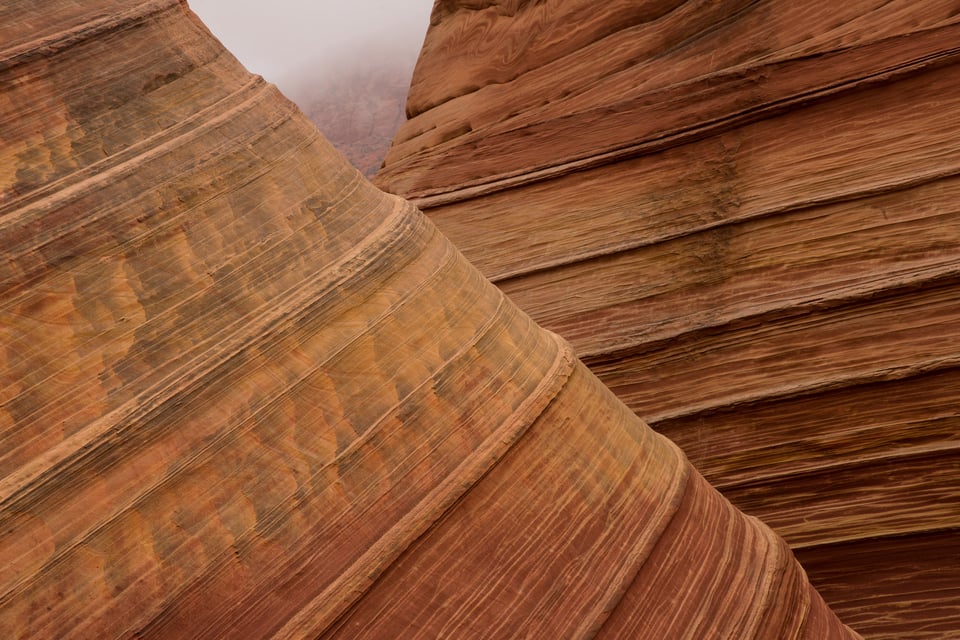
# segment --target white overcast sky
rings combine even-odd
[[[284,81],[327,66],[339,67],[354,62],[364,63],[399,56],[415,60],[427,29],[433,0],[188,0],[189,5],[220,40],[248,69],[282,86]]]

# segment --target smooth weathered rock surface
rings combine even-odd
[[[540,328],[488,283],[410,203],[377,190],[349,167],[292,103],[237,64],[180,1],[10,1],[0,7],[0,498],[0,638],[531,637],[852,638],[813,590],[783,540],[730,505],[688,463],[677,447],[648,428],[575,359],[567,342]]]
[[[960,633],[960,575],[955,558],[960,557],[960,303],[960,3],[955,1],[737,2],[452,1],[437,2],[408,100],[408,116],[375,182],[387,190],[413,199],[475,265],[539,323],[568,339],[587,364],[631,409],[680,445],[698,468],[739,507],[763,518],[787,539],[840,617],[871,638],[939,638]]]

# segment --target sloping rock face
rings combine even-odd
[[[737,511],[695,472],[676,446],[648,428],[576,360],[566,342],[536,325],[481,276],[413,206],[368,184],[276,89],[244,71],[180,1],[10,1],[0,9],[0,358],[0,638],[433,638],[437,637],[852,638],[811,587],[783,540],[758,521]]]
[[[872,638],[940,638],[960,633],[960,575],[955,558],[960,558],[960,366],[960,2],[901,0],[797,3],[780,0],[704,2],[466,1],[437,2],[408,100],[408,116],[376,181],[387,190],[413,199],[472,262],[538,322],[568,339],[592,370],[632,409],[680,445],[698,468],[738,506],[770,523],[791,545],[826,599],[850,625]]]

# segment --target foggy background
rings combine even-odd
[[[345,67],[397,62],[398,57],[412,66],[419,52],[429,21],[433,0],[188,0],[189,6],[234,55],[250,70],[263,76],[284,90],[307,75],[321,76]]]
[[[261,75],[293,100],[353,165],[370,178],[376,173],[400,125],[405,121],[405,103],[414,66],[428,27],[433,0],[187,0],[190,7],[225,46],[252,72]]]

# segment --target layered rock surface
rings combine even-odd
[[[410,203],[373,188],[276,89],[244,71],[180,1],[10,1],[0,7],[0,446],[0,638],[531,637],[852,638],[809,584],[781,537],[732,507],[690,465],[676,446],[644,425],[578,361],[565,341],[540,328],[482,277]]]
[[[387,190],[413,199],[474,264],[538,322],[568,339],[592,370],[633,410],[680,445],[706,477],[739,507],[766,520],[785,537],[841,618],[872,638],[939,638],[960,633],[960,408],[960,131],[960,3],[955,1],[743,2],[544,0],[540,1],[437,1],[411,88],[408,116],[375,182]]]

